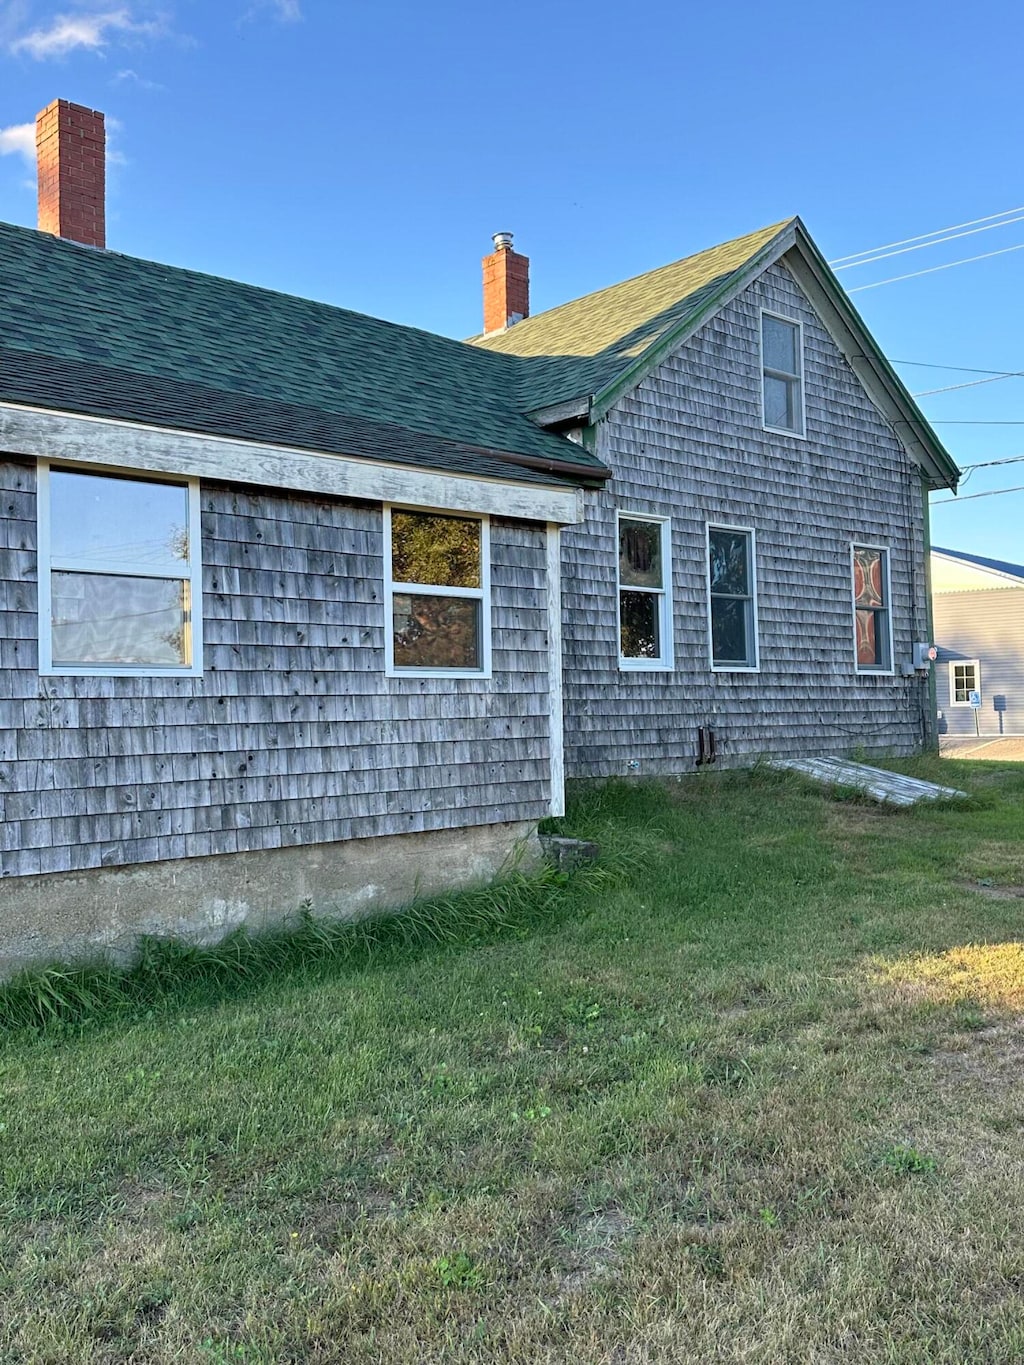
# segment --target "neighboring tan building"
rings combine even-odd
[[[936,695],[940,735],[1024,735],[1024,566],[935,546],[931,554],[934,636],[939,652],[936,664]],[[980,694],[981,706],[977,710],[971,706],[971,692]]]

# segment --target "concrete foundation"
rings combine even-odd
[[[532,866],[541,856],[533,823],[507,823],[271,850],[6,879],[0,882],[0,975],[8,975],[22,967],[46,961],[71,961],[103,955],[128,964],[142,935],[178,937],[209,945],[242,924],[257,930],[292,915],[306,902],[317,914],[354,919],[400,906],[420,897],[488,882],[513,866]]]

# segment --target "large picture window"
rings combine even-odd
[[[758,656],[754,535],[753,529],[708,525],[708,564],[709,610],[712,666],[715,671],[755,671],[758,667]]]
[[[385,508],[385,550],[388,573],[388,629],[386,635],[386,671],[391,675],[410,673],[440,676],[490,674],[489,525],[487,519]]]
[[[201,617],[201,583],[198,482],[176,483],[52,467],[45,462],[40,466],[38,491],[39,531],[40,673],[159,676],[202,673]]]
[[[892,649],[888,552],[885,548],[856,545],[852,546],[856,668],[858,672],[872,672],[889,673],[892,668]]]
[[[762,312],[761,323],[763,403],[763,425],[767,429],[799,436],[804,436],[803,360],[802,326],[799,322]]]
[[[636,516],[619,513],[617,519],[618,571],[619,661],[622,669],[671,669],[673,665],[671,606],[671,551],[670,522],[663,518]]]

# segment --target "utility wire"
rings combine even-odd
[[[894,360],[890,363],[925,368],[991,375],[1001,375],[1009,372],[997,369],[986,369],[975,367],[967,367],[924,362],[912,362],[904,360]]]
[[[1024,205],[1019,207],[947,227],[890,243],[865,251],[857,252],[841,258],[837,258],[829,263],[832,267],[892,248],[905,246],[910,243],[921,241],[927,238],[940,237],[945,233],[957,231],[962,228],[968,228],[1016,213],[1024,213]]]
[[[1002,221],[936,238],[933,240],[920,242],[915,245],[901,247],[897,250],[880,252],[849,263],[835,266],[836,271],[847,270],[918,250],[923,249],[987,231],[992,230],[1024,221],[1024,215],[1008,218]]]
[[[938,388],[926,391],[922,391],[912,395],[915,399],[969,388],[988,384],[1012,377],[1024,377],[1024,371],[1017,372],[1010,372],[998,373],[986,378]]]
[[[1003,495],[1020,492],[1024,492],[1024,485],[1006,489],[994,490],[966,496],[940,499],[932,503],[931,506],[952,505],[958,505],[969,500],[974,500],[980,498]]]
[[[1003,425],[1024,426],[1024,420],[980,419],[929,419],[929,425]]]
[[[990,461],[977,462],[960,466],[965,475],[961,481],[961,486],[965,485],[974,473],[979,469],[996,467],[1024,462],[1024,454]]]
[[[986,253],[918,271],[856,287],[846,292],[851,293],[862,291],[948,269],[961,265],[1024,249],[1024,242],[1013,246]]]

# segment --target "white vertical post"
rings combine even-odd
[[[555,817],[565,815],[564,725],[563,718],[561,563],[560,525],[549,523],[547,529],[547,554],[546,561],[549,652],[550,754],[550,814]]]

